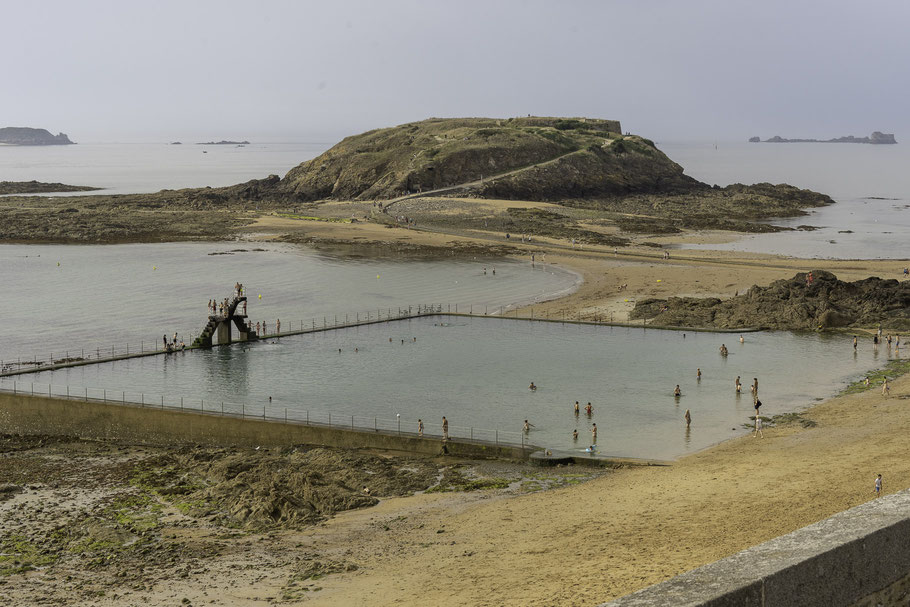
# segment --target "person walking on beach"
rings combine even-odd
[[[887,377],[886,376],[883,380],[882,389],[882,395],[887,397],[890,393],[890,386],[889,386]]]
[[[878,474],[874,482],[874,492],[876,497],[880,497],[882,490],[882,475]]]
[[[442,425],[443,439],[447,441],[449,437],[448,432],[449,427],[448,422],[448,421],[444,415],[442,418]]]
[[[686,424],[687,428],[690,426],[691,422],[691,415],[689,410],[688,408],[685,412],[684,417]]]
[[[762,425],[762,420],[759,414],[755,414],[755,432],[752,437],[758,436],[763,438]]]
[[[422,419],[418,419],[418,436],[421,437],[423,436],[424,428],[424,424],[422,421]]]

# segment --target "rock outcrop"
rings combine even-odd
[[[810,139],[789,139],[778,136],[774,136],[765,140],[765,142],[778,143],[803,143],[807,142],[816,143],[855,143],[878,144],[896,144],[897,142],[894,135],[876,131],[867,137],[857,137],[850,135],[826,140]],[[751,142],[757,142],[762,141],[757,137],[753,137],[748,140]]]
[[[891,329],[910,330],[910,282],[873,277],[853,282],[843,282],[830,272],[817,270],[810,273],[799,273],[790,279],[779,280],[766,287],[753,286],[745,293],[726,300],[714,298],[692,298],[648,299],[637,303],[631,315],[633,319],[652,319],[654,324],[669,326],[727,328],[761,327],[775,329],[810,330],[844,327],[876,327],[881,325]]]
[[[45,129],[39,129],[27,127],[5,127],[0,129],[0,144],[15,145],[68,145],[73,143],[66,134],[60,133],[53,135]]]

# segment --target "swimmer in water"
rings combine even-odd
[[[576,428],[574,431],[573,429],[573,441],[577,442],[578,438],[578,432]]]
[[[679,397],[681,396],[681,390],[679,385],[676,385],[675,389],[674,390],[674,396],[678,398]]]
[[[574,412],[575,416],[578,416],[580,407],[579,406],[579,402],[577,401],[575,401],[574,408]]]
[[[740,343],[744,343],[744,338],[741,334],[739,338]]]
[[[535,391],[537,390],[537,386],[535,385],[533,381],[532,381],[529,386],[529,389],[533,391]]]

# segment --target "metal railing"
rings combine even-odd
[[[75,387],[23,381],[8,377],[0,377],[0,392],[66,399],[77,401],[107,403],[128,406],[200,413],[246,419],[252,419],[283,423],[298,424],[411,437],[444,438],[441,422],[424,422],[422,435],[418,430],[418,420],[380,417],[337,412],[316,411],[293,406],[285,407],[266,403],[262,404],[236,403],[225,401],[150,393],[99,388]],[[447,438],[458,441],[519,447],[524,448],[531,447],[524,432],[455,425],[449,423]]]

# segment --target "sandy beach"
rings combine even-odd
[[[910,486],[910,465],[902,455],[910,420],[910,377],[896,380],[887,399],[874,387],[863,393],[835,398],[765,428],[763,438],[741,437],[664,466],[616,468],[596,478],[543,491],[499,489],[382,498],[376,506],[344,512],[307,529],[236,533],[168,511],[159,533],[197,551],[189,563],[160,566],[150,582],[129,587],[106,581],[108,591],[85,602],[92,605],[169,605],[186,598],[191,604],[242,605],[292,604],[302,601],[315,605],[592,605],[630,592],[804,526],[872,498],[872,483],[877,473],[884,474],[886,494]],[[809,269],[826,269],[849,281],[874,275],[897,278],[905,262],[805,260],[723,251],[675,251],[664,261],[661,250],[639,245],[618,250],[537,239],[529,243],[488,232],[445,233],[365,223],[314,221],[264,216],[238,234],[246,240],[302,240],[318,246],[370,246],[384,250],[495,251],[506,245],[510,257],[560,266],[582,274],[585,282],[571,295],[514,311],[523,314],[624,320],[637,298],[685,295],[725,297]],[[58,596],[44,570],[6,577],[0,595],[22,600],[40,586],[48,597]],[[697,239],[698,234],[682,234],[678,241]]]

